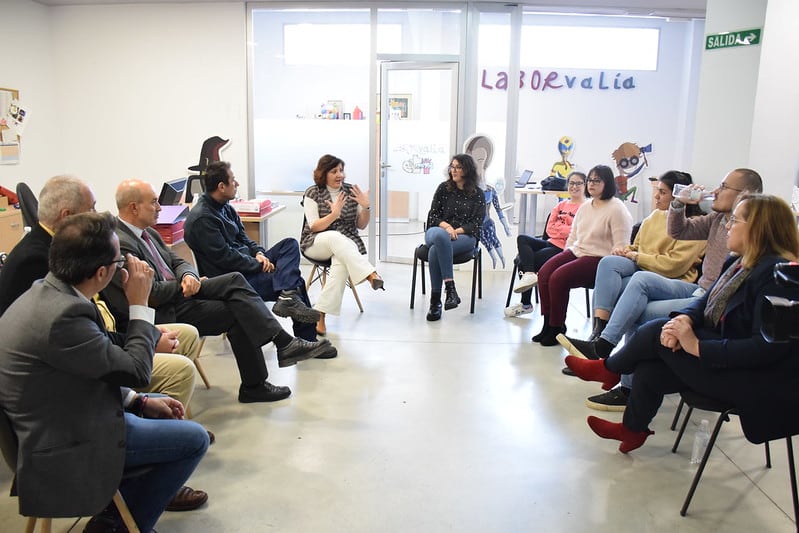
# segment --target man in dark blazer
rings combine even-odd
[[[313,342],[294,337],[285,332],[240,272],[207,278],[199,276],[193,266],[168,249],[152,226],[156,224],[160,207],[156,193],[150,184],[139,180],[126,180],[117,187],[116,198],[120,222],[117,232],[123,253],[133,255],[147,262],[156,271],[149,302],[156,311],[156,320],[185,322],[194,325],[202,335],[216,335],[227,332],[237,363],[242,382],[239,392],[239,402],[277,401],[290,396],[290,388],[283,386],[276,386],[266,381],[268,373],[261,346],[273,341],[277,349],[279,367],[291,366],[302,360],[317,357],[328,358],[337,356],[336,349],[326,340]],[[126,313],[121,276],[116,276],[103,294],[123,329]]]
[[[106,507],[119,487],[141,531],[151,531],[161,513],[201,460],[210,442],[206,430],[194,422],[156,419],[182,419],[183,404],[169,397],[146,397],[126,388],[145,385],[149,381],[155,347],[161,333],[153,324],[153,310],[146,307],[153,276],[152,268],[133,257],[122,258],[114,231],[116,220],[109,214],[85,213],[66,218],[53,239],[50,251],[50,273],[14,302],[0,320],[0,406],[7,415],[18,439],[17,487],[21,514],[29,516],[62,517],[94,515]],[[119,270],[131,319],[124,345],[115,344],[90,298],[105,287]],[[121,482],[124,469],[146,464],[152,467],[133,483]],[[118,524],[101,523],[98,516],[87,527],[87,531],[106,531]]]

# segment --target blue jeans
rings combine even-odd
[[[428,228],[425,234],[425,244],[429,247],[428,260],[431,283],[431,291],[441,292],[443,279],[453,279],[453,257],[474,249],[477,243],[476,238],[470,235],[460,234],[455,241],[451,240],[449,234],[441,227]]]
[[[140,530],[144,532],[150,532],[167,505],[190,476],[208,448],[209,440],[207,431],[200,425],[192,421],[147,419],[141,418],[129,413],[125,413],[126,431],[126,452],[125,469],[147,465],[153,468],[146,473],[121,482],[120,490]]]
[[[614,345],[619,343],[623,335],[632,330],[636,324],[640,322],[648,304],[653,301],[671,300],[689,298],[699,287],[695,284],[667,278],[655,273],[646,271],[640,271],[633,274],[617,303],[603,332],[600,336]],[[667,304],[659,303],[659,309],[667,309],[662,316],[667,316],[669,312],[674,310],[671,303]]]
[[[625,289],[631,278],[639,269],[633,260],[620,256],[610,255],[602,258],[597,267],[595,288],[593,295],[593,310],[599,309],[611,312]]]

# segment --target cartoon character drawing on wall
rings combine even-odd
[[[484,192],[485,196],[486,212],[484,220],[480,230],[480,241],[488,252],[492,260],[493,269],[497,267],[497,259],[499,259],[504,270],[505,266],[505,260],[501,244],[497,236],[496,231],[495,224],[490,215],[492,205],[497,213],[499,220],[503,227],[507,236],[511,237],[511,231],[503,210],[500,204],[498,194],[496,189],[490,185],[486,185]]]
[[[636,143],[628,142],[624,142],[611,154],[616,164],[619,174],[616,178],[617,190],[617,197],[623,201],[627,201],[629,198],[630,203],[638,203],[635,197],[637,190],[637,186],[630,186],[629,181],[639,174],[644,167],[648,166],[648,162],[645,153],[651,153],[652,149],[651,143],[641,149]]]
[[[574,166],[568,159],[572,153],[574,148],[574,142],[570,136],[562,136],[558,142],[558,150],[561,155],[561,160],[553,164],[549,176],[559,177],[565,180],[571,172]]]

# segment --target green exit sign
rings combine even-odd
[[[735,32],[725,32],[717,34],[707,35],[705,50],[742,46],[760,45],[761,35],[761,29],[751,29]]]

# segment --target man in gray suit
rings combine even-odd
[[[0,320],[0,406],[7,415],[18,438],[17,484],[21,514],[29,516],[64,517],[94,515],[106,507],[119,487],[141,531],[151,531],[166,505],[189,477],[205,453],[209,443],[208,433],[196,422],[163,419],[183,419],[183,404],[169,397],[147,397],[128,389],[149,383],[154,350],[161,333],[153,324],[154,311],[146,307],[153,278],[152,268],[134,257],[122,258],[114,231],[116,222],[110,214],[85,213],[66,218],[54,236],[49,257],[50,273],[14,302]],[[124,344],[114,344],[91,297],[104,288],[119,270],[129,311],[129,326]],[[133,481],[121,481],[124,469],[148,464],[151,468]],[[95,516],[86,531],[107,531],[119,525]]]
[[[117,187],[116,198],[120,222],[117,231],[122,252],[133,255],[147,262],[155,272],[149,304],[155,309],[157,322],[183,322],[194,325],[202,335],[216,335],[227,332],[242,381],[239,391],[239,402],[263,402],[280,400],[290,395],[290,388],[283,386],[275,386],[267,381],[268,373],[261,347],[272,341],[276,347],[279,367],[290,366],[309,358],[331,358],[337,355],[336,349],[326,340],[312,342],[289,335],[266,307],[260,297],[241,274],[237,272],[202,279],[193,266],[168,249],[152,226],[156,224],[160,207],[156,193],[150,184],[139,180],[126,180]],[[118,320],[118,328],[124,329],[127,315],[120,276],[116,276],[103,294]]]

